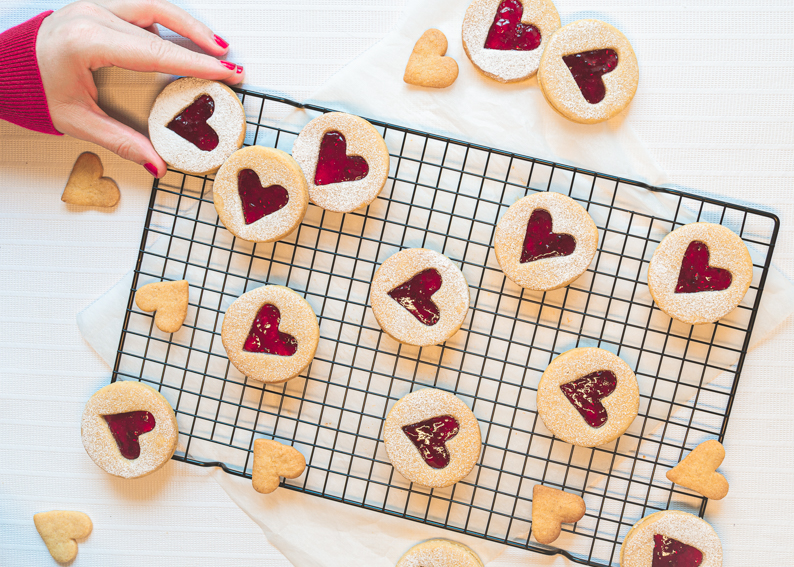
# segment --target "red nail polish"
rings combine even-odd
[[[158,177],[158,171],[156,167],[152,164],[150,163],[146,163],[145,165],[144,163],[144,167],[153,177]]]
[[[217,35],[214,35],[214,39],[215,41],[221,48],[225,49],[230,45],[225,40]]]
[[[237,74],[241,74],[243,71],[244,70],[243,67],[238,65],[236,71]]]
[[[234,70],[236,67],[236,65],[232,63],[227,61],[221,60],[220,63],[225,67],[230,70]]]

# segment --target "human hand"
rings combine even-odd
[[[228,52],[228,44],[203,24],[166,0],[81,0],[59,9],[43,20],[37,37],[36,51],[43,84],[53,124],[58,131],[102,146],[124,158],[143,165],[152,175],[159,177],[165,173],[166,165],[146,136],[111,118],[97,105],[98,91],[91,71],[110,66],[144,72],[158,72],[222,81],[230,85],[241,83],[244,76],[242,67],[210,56],[219,56]],[[196,53],[160,38],[155,23],[160,24],[191,40],[210,55]]]

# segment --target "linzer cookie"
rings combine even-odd
[[[316,316],[308,302],[289,288],[275,285],[268,285],[257,288],[242,295],[231,304],[224,315],[221,337],[230,361],[237,369],[251,379],[267,383],[280,383],[295,377],[312,362],[319,340],[319,329]]]
[[[221,221],[231,233],[245,240],[257,242],[269,242],[281,239],[291,233],[302,221],[308,205],[308,192],[306,180],[300,167],[291,156],[277,149],[258,146],[251,146],[234,152],[218,171],[213,184],[214,204]]]
[[[400,342],[416,346],[427,346],[440,344],[457,332],[466,318],[470,299],[468,285],[462,273],[447,257],[432,250],[416,248],[404,250],[388,258],[377,270],[372,281],[370,298],[373,312],[381,328],[388,334]]]
[[[663,239],[653,254],[648,271],[648,283],[651,294],[659,308],[671,317],[688,324],[703,324],[715,322],[736,308],[744,297],[752,281],[753,265],[748,249],[740,237],[726,227],[717,224],[699,222],[686,225],[673,231]]]
[[[538,412],[547,428],[556,436],[569,443],[580,446],[592,447],[608,443],[623,434],[638,414],[639,404],[638,384],[635,375],[624,361],[615,355],[603,349],[588,347],[571,349],[555,358],[542,375],[537,392],[537,404]]]
[[[397,563],[397,567],[483,567],[482,562],[473,550],[462,544],[444,539],[432,539],[416,545],[406,552]]]
[[[334,112],[322,115],[309,122],[300,133],[293,146],[292,154],[302,169],[308,184],[308,190],[311,201],[320,207],[330,211],[346,213],[368,205],[379,195],[387,180],[389,169],[389,154],[384,139],[371,124],[362,118],[348,114]]]
[[[170,166],[185,173],[202,175],[215,172],[231,154],[242,146],[246,130],[245,112],[237,95],[227,86],[218,82],[194,78],[181,78],[168,85],[157,97],[150,112],[148,123],[150,139],[156,151]]]
[[[177,447],[178,429],[174,412],[165,398],[154,389],[139,382],[116,382],[102,388],[91,397],[85,407],[82,418],[81,433],[84,448],[93,461],[101,468],[112,475],[128,478],[138,478],[156,471],[170,459]]]
[[[442,487],[449,486],[459,481],[469,474],[478,460],[481,448],[481,439],[479,425],[472,411],[458,398],[452,394],[438,389],[422,389],[404,396],[393,407],[387,416],[384,427],[384,444],[390,460],[396,469],[411,482],[430,487]]]
[[[628,40],[619,30],[604,22],[589,19],[574,22],[559,29],[550,39],[541,59],[538,74],[538,82],[545,97],[552,107],[568,119],[582,123],[594,123],[606,120],[621,112],[632,100],[638,85],[639,74],[636,56]]]

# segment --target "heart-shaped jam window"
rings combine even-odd
[[[297,341],[293,336],[279,331],[280,319],[280,311],[275,305],[265,304],[259,309],[243,347],[243,351],[269,354],[281,356],[291,356],[295,354],[298,346]]]
[[[701,564],[703,557],[702,552],[696,548],[660,534],[654,534],[654,547],[652,563],[652,567],[697,567]]]
[[[719,291],[729,288],[732,282],[732,275],[730,271],[709,266],[710,253],[707,245],[700,241],[692,241],[688,246],[683,257],[677,285],[674,293],[694,293],[704,291]]]
[[[611,371],[605,370],[594,372],[576,380],[563,384],[559,386],[566,397],[590,426],[594,428],[600,428],[607,420],[607,410],[600,401],[614,392],[617,382],[615,375]]]
[[[444,415],[428,419],[414,424],[403,426],[403,430],[419,451],[422,458],[431,468],[438,469],[444,468],[449,464],[450,458],[449,452],[445,444],[449,440],[457,435],[459,431],[459,424],[455,418],[448,415]]]
[[[206,94],[199,97],[170,121],[166,127],[204,151],[210,151],[215,149],[219,142],[218,133],[206,122],[214,113],[215,104],[212,97]]]
[[[283,186],[273,185],[266,187],[262,186],[258,174],[252,169],[243,169],[238,172],[238,191],[241,199],[244,219],[246,225],[251,224],[285,207],[289,200],[289,193]]]
[[[107,423],[113,437],[123,457],[129,460],[137,459],[140,455],[140,451],[139,436],[152,431],[156,424],[154,416],[149,411],[134,411],[125,413],[106,415],[102,416]]]
[[[550,213],[543,209],[534,209],[529,218],[520,261],[522,264],[542,259],[569,255],[574,252],[576,245],[574,237],[569,234],[561,234],[552,232],[552,218]]]
[[[606,92],[602,76],[615,70],[618,64],[618,55],[613,49],[600,49],[564,56],[563,58],[585,99],[592,104],[596,104],[604,99]]]
[[[389,296],[410,312],[415,318],[425,325],[430,326],[435,325],[440,317],[440,312],[436,304],[432,301],[431,296],[439,290],[442,284],[441,274],[434,268],[429,268],[418,273],[404,283],[388,292]]]
[[[494,20],[490,28],[484,45],[484,49],[505,50],[530,51],[538,48],[541,42],[541,33],[535,25],[521,23],[524,9],[522,3],[518,0],[503,0],[498,7]]]
[[[321,142],[315,174],[315,185],[325,185],[336,183],[360,180],[368,175],[368,165],[362,156],[348,156],[346,152],[346,139],[342,133],[335,131],[325,133]]]

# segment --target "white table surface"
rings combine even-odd
[[[150,477],[136,481],[115,480],[91,464],[80,443],[79,419],[87,397],[110,379],[110,370],[81,338],[74,317],[134,266],[152,180],[144,170],[81,141],[38,135],[0,121],[0,399],[0,566],[55,565],[33,527],[32,514],[49,509],[86,510],[94,520],[94,533],[81,546],[76,565],[261,565],[285,567],[288,563],[254,524],[202,469],[174,462]],[[790,0],[737,1],[625,0],[593,0],[558,0],[563,23],[607,13],[631,40],[641,65],[641,85],[628,113],[615,124],[632,128],[676,185],[695,193],[744,202],[776,213],[782,220],[774,264],[794,280],[794,196],[794,7]],[[727,432],[724,471],[732,486],[726,500],[709,503],[707,517],[722,538],[726,567],[757,564],[794,565],[794,540],[790,535],[794,505],[794,322],[791,318],[748,356]],[[250,86],[303,99],[338,69],[386,34],[397,23],[406,0],[232,0],[186,0],[178,1],[233,44],[232,58],[246,66]],[[66,206],[59,198],[75,157],[84,150],[96,151],[123,192],[120,204],[112,213]],[[153,82],[152,77],[112,72],[101,76],[105,100],[140,120],[149,102],[136,97],[138,86]],[[0,7],[0,29],[5,29],[63,1],[4,1]],[[493,566],[568,563],[509,549]]]

